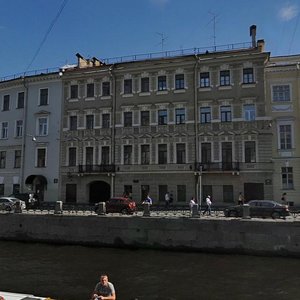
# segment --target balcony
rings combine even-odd
[[[78,173],[98,174],[101,173],[111,173],[115,172],[115,165],[111,165],[113,164],[109,165],[79,165],[78,168]]]
[[[242,172],[261,171],[272,172],[273,170],[273,166],[272,162],[253,162],[249,163],[241,162],[220,162],[214,163],[210,162],[208,163],[195,163],[195,171],[211,172],[221,172],[226,171],[237,172],[244,171]]]

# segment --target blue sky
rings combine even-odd
[[[208,0],[97,0],[0,0],[0,78],[6,76],[30,70],[58,67],[76,62],[76,56],[77,52],[88,58],[96,57],[100,59],[128,55],[190,48],[246,42],[250,42],[249,27],[254,23],[257,27],[257,39],[264,39],[266,44],[266,51],[270,51],[272,56],[300,54],[300,0],[287,1],[283,0]],[[162,46],[162,37],[164,41]]]

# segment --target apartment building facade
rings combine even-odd
[[[59,176],[59,157],[61,110],[62,89],[61,82],[58,72],[52,73],[21,77],[14,79],[0,82],[0,103],[1,107],[0,116],[0,128],[1,132],[0,139],[0,195],[7,196],[11,194],[26,193],[36,193],[41,201],[57,201],[59,196],[58,182]]]
[[[266,88],[267,110],[271,112],[273,137],[272,157],[274,168],[273,179],[274,195],[274,199],[280,200],[282,194],[287,192],[287,200],[295,204],[299,205],[300,175],[300,138],[299,134],[300,122],[300,55],[291,55],[289,56],[271,57],[265,69],[266,75]]]
[[[77,54],[78,62],[76,67],[65,70],[62,76],[63,88],[63,118],[61,134],[60,186],[61,198],[64,202],[91,203],[103,201],[113,195],[129,194],[139,203],[149,193],[156,202],[163,201],[166,192],[172,193],[176,203],[186,203],[194,195],[201,201],[208,193],[215,203],[231,203],[236,202],[239,192],[244,193],[247,200],[273,198],[272,129],[269,125],[271,120],[265,99],[265,78],[264,69],[270,54],[264,51],[264,41],[253,42],[249,48],[224,51],[197,53],[189,55],[130,61],[119,63],[103,63],[95,58],[88,60]]]

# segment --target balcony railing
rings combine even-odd
[[[115,165],[111,164],[109,165],[79,165],[78,168],[78,173],[110,173],[115,172]]]
[[[205,172],[214,171],[236,171],[234,172],[241,171],[256,171],[260,170],[267,171],[269,172],[273,170],[273,167],[272,162],[253,162],[249,163],[243,162],[220,162],[214,163],[210,162],[208,163],[195,163],[195,171],[201,171]]]

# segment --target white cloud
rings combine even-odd
[[[157,6],[161,8],[164,8],[168,3],[169,2],[171,1],[169,0],[150,0],[150,2]]]
[[[296,5],[288,5],[280,9],[279,14],[279,18],[283,21],[289,21],[296,17],[298,15],[299,11],[298,6]]]

